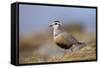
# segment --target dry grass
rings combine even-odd
[[[48,60],[53,61],[55,62],[56,61],[71,61],[84,60],[95,60],[96,58],[96,52],[95,48],[96,50],[95,46],[95,44],[92,48],[92,46],[87,46],[76,52],[73,52],[67,53],[63,56],[50,56],[52,57]],[[56,60],[55,61],[55,59],[56,59]]]
[[[28,56],[25,57],[25,56],[22,56],[20,57],[20,63],[40,63],[40,62],[56,62],[56,61],[77,61],[77,60],[95,60],[96,59],[96,50],[95,50],[96,48],[95,48],[95,45],[92,45],[92,46],[87,46],[76,52],[70,52],[70,53],[67,53],[63,56],[63,55],[54,55],[54,56],[50,56],[44,59],[45,56],[42,56],[35,53],[34,53],[30,55],[27,54]],[[24,57],[24,58],[23,58]],[[46,60],[45,60],[46,59]]]

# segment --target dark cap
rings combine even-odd
[[[61,22],[57,20],[55,21],[53,22]]]

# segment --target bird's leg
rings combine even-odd
[[[79,43],[81,44],[76,44],[72,45],[71,49],[73,53],[74,52],[77,52],[86,45],[84,44],[86,43]]]
[[[73,48],[71,47],[70,51],[71,50],[70,52],[73,52]]]
[[[72,45],[71,49],[70,47],[72,53],[73,51],[74,53],[76,46],[77,45]]]

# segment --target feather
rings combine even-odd
[[[60,47],[66,49],[71,48],[73,44],[78,44],[78,42],[72,35],[67,32],[64,32],[64,30],[61,26],[61,23],[60,25],[58,21],[54,21],[56,22],[52,24],[53,30],[53,37],[56,44]]]
[[[72,35],[71,35],[65,32],[63,32],[58,35],[54,37],[54,41],[59,44],[64,44],[69,47],[70,46],[78,42],[77,41]]]

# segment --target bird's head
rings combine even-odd
[[[48,26],[50,27],[57,28],[61,25],[60,21],[54,21],[53,23]]]

